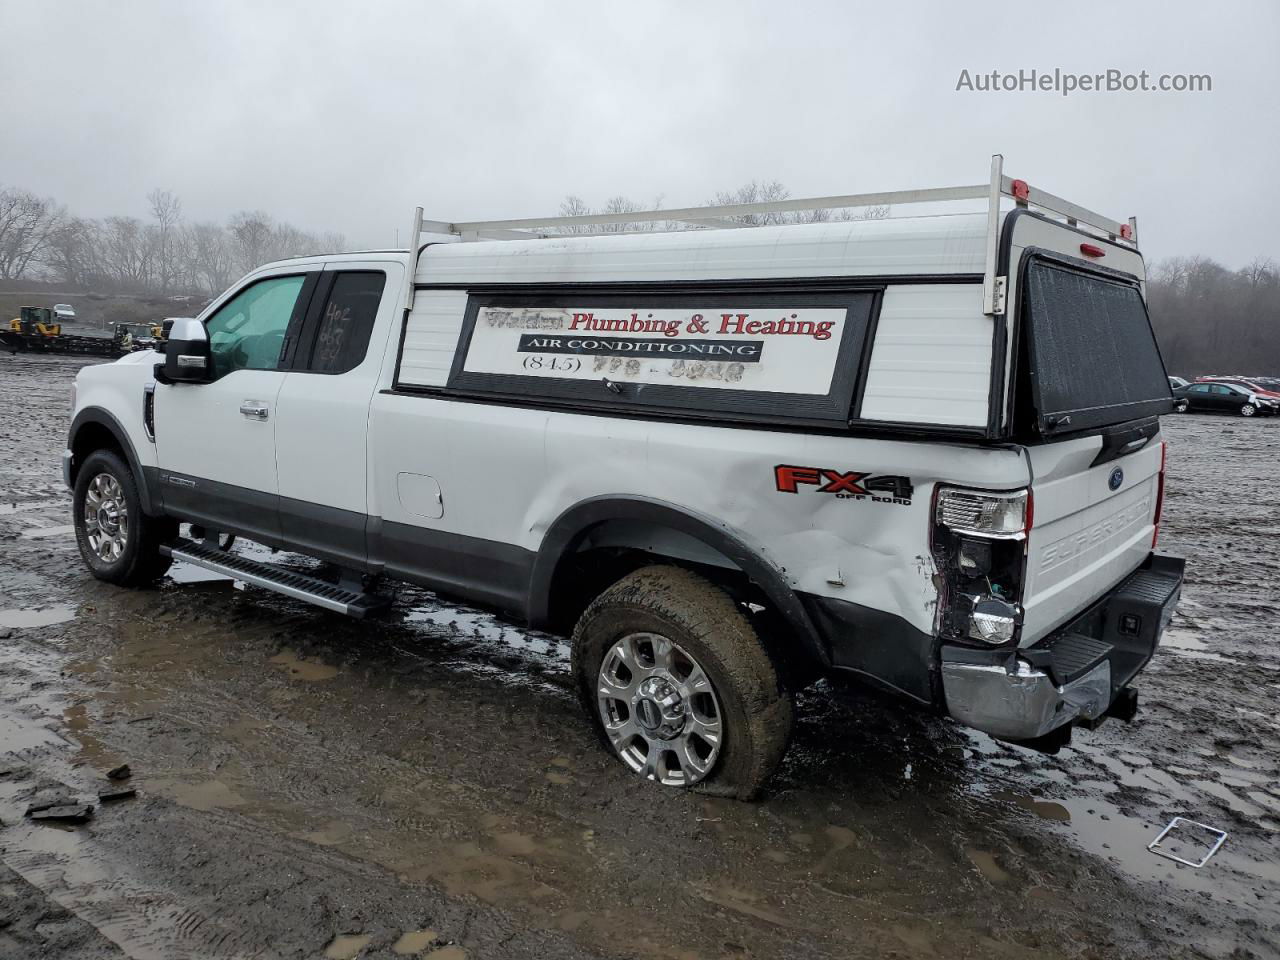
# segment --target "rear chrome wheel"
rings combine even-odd
[[[622,761],[635,772],[668,786],[688,786],[698,783],[712,770],[718,758],[724,735],[724,718],[711,680],[695,658],[668,638],[654,633],[632,633],[618,640],[606,653],[599,672],[598,708],[605,733]]]
[[[87,487],[83,503],[83,518],[85,535],[89,547],[103,563],[113,564],[120,560],[127,548],[129,535],[129,508],[122,486],[115,476],[106,472],[100,472],[93,476]]]
[[[779,672],[741,605],[725,590],[693,572],[673,566],[654,565],[631,572],[601,592],[581,615],[573,633],[571,664],[579,696],[605,746],[634,773],[669,788],[691,788],[708,794],[751,799],[775,770],[785,750],[792,722],[792,701]]]

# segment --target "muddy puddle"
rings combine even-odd
[[[64,524],[45,527],[31,528],[22,531],[22,536],[27,539],[51,538],[55,537],[64,539],[75,535],[75,527],[70,524]]]
[[[53,605],[53,606],[24,609],[0,609],[0,628],[29,629],[64,623],[73,619],[76,614],[76,607],[72,605]]]

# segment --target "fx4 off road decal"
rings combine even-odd
[[[895,475],[877,475],[869,472],[845,471],[840,469],[790,465],[778,465],[774,468],[776,491],[783,493],[799,494],[802,487],[812,487],[819,494],[830,494],[839,499],[868,500],[875,502],[910,505],[914,487],[909,477]]]

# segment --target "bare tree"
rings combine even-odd
[[[197,284],[211,295],[215,295],[225,289],[235,278],[237,270],[236,257],[232,242],[227,230],[216,224],[200,223],[190,228],[190,241],[191,273],[197,280]]]
[[[837,218],[843,220],[875,220],[886,219],[890,217],[892,209],[891,205],[875,205],[853,210],[842,210]]]
[[[25,276],[28,270],[46,251],[52,234],[63,214],[52,200],[40,198],[28,191],[9,188],[0,190],[0,279],[15,279]]]
[[[272,245],[273,222],[267,214],[261,211],[243,211],[232,216],[229,222],[229,229],[234,242],[234,247],[241,272],[245,272],[271,259],[268,255]]]
[[[99,258],[101,243],[99,226],[95,221],[78,218],[63,218],[52,231],[43,258],[44,265],[50,269],[57,278],[71,285],[88,284],[102,275],[102,265]]]
[[[752,225],[772,225],[837,221],[874,220],[887,218],[892,210],[889,204],[869,207],[837,209],[831,208],[819,208],[807,210],[772,212],[734,216],[731,220]],[[733,191],[717,193],[712,203],[716,205],[731,205],[765,203],[789,200],[791,196],[790,190],[778,180],[764,182],[752,181]]]
[[[560,215],[565,216],[581,216],[636,213],[648,209],[660,209],[663,197],[657,197],[650,206],[646,207],[620,194],[609,199],[602,208],[596,209],[591,208],[577,195],[567,195],[560,205]],[[641,221],[594,224],[576,224],[559,228],[556,232],[569,235],[584,234],[645,232],[660,229],[661,222],[657,221],[641,220]]]
[[[560,215],[568,217],[573,216],[587,216],[592,212],[585,202],[578,195],[567,195],[560,205]],[[572,235],[586,233],[591,229],[585,225],[571,225],[561,228],[559,232]]]
[[[144,224],[135,217],[108,217],[103,222],[101,259],[108,277],[117,286],[124,288],[146,288],[150,280],[154,254]]]
[[[754,180],[733,190],[717,192],[712,200],[708,201],[708,205],[723,206],[753,204],[783,201],[790,198],[790,191],[780,182],[775,180],[762,182]],[[789,213],[765,212],[732,216],[726,219],[735,222],[755,226],[764,226],[798,222],[803,222],[797,214]]]
[[[1148,272],[1148,305],[1166,365],[1171,372],[1185,376],[1209,374],[1267,375],[1280,373],[1280,273],[1274,261],[1263,257],[1234,272],[1204,256],[1170,258],[1153,264]]]
[[[152,217],[155,221],[155,236],[154,240],[155,252],[154,264],[156,272],[156,280],[161,291],[167,292],[170,288],[173,278],[179,267],[175,248],[174,235],[181,219],[181,200],[170,191],[155,189],[148,194],[147,198]]]
[[[1252,288],[1258,288],[1274,282],[1276,277],[1280,273],[1280,269],[1275,260],[1269,257],[1257,257],[1243,268],[1240,273]]]

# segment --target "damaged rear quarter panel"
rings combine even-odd
[[[741,429],[550,413],[545,434],[547,475],[530,506],[528,547],[536,550],[546,529],[561,513],[583,500],[608,496],[637,496],[661,501],[719,522],[779,570],[794,590],[864,605],[900,616],[922,631],[932,632],[937,595],[929,552],[930,506],[937,481],[1001,489],[1026,484],[1026,466],[1017,450]],[[800,484],[794,493],[778,491],[774,470],[779,464],[803,465],[836,473],[907,477],[914,488],[909,502],[878,492],[865,496],[821,491],[822,484]]]

